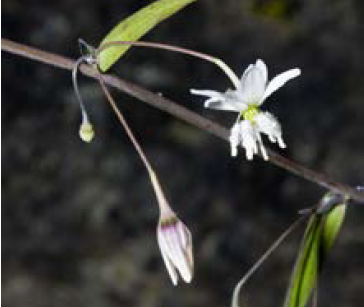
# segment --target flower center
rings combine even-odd
[[[253,125],[254,123],[254,119],[255,117],[260,111],[257,104],[250,104],[248,107],[248,108],[241,112],[240,117],[243,117],[245,121],[246,120],[250,121]]]

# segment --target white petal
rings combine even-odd
[[[190,283],[192,279],[193,275],[193,267],[192,246],[192,236],[190,232],[185,225],[181,222],[179,222],[177,226],[177,230],[179,234],[182,245],[183,250],[182,251],[184,255],[183,260],[183,262],[178,266],[181,276],[185,282]]]
[[[229,138],[231,142],[235,143],[239,143],[240,139],[240,123],[238,122],[236,123],[235,123],[231,129],[230,133],[230,137]]]
[[[191,234],[185,225],[174,215],[173,216],[161,217],[160,220],[157,231],[158,242],[168,271],[171,277],[173,284],[176,285],[178,281],[178,272],[184,281],[188,283],[192,280],[193,274],[192,240]]]
[[[236,157],[238,153],[238,151],[237,146],[231,144],[231,155],[232,157]]]
[[[278,145],[282,148],[285,148],[286,146],[282,138],[282,134],[281,127],[278,121],[271,113],[267,112],[261,112],[255,116],[255,121],[259,131],[267,135],[268,136],[270,141],[274,143],[278,141]]]
[[[233,105],[236,110],[236,111],[240,113],[242,111],[248,108],[248,105],[243,102],[243,98],[240,92],[241,91],[228,89],[224,94],[225,100],[228,104]]]
[[[217,91],[209,90],[200,90],[192,89],[191,88],[190,93],[196,95],[205,96],[209,98],[210,99],[216,100],[216,101],[220,100],[224,100],[224,98],[223,94]]]
[[[238,152],[237,147],[239,146],[240,140],[240,125],[239,123],[235,123],[233,127],[231,129],[229,138],[231,149],[231,156],[235,157],[235,155],[236,157]]]
[[[258,131],[257,133],[257,138],[260,150],[264,160],[267,161],[269,158],[267,152],[263,143],[260,135]]]
[[[250,64],[245,70],[242,76],[240,81],[242,82],[242,81],[245,77],[246,75],[250,70],[253,66],[253,64]]]
[[[254,136],[254,130],[252,125],[250,121],[248,120],[244,120],[239,123],[239,125],[240,131],[243,136],[248,135],[250,135]]]
[[[168,254],[168,248],[164,239],[159,230],[158,231],[157,235],[158,243],[163,259],[168,272],[172,280],[173,285],[175,285],[175,287],[178,283],[178,275],[174,266],[171,260],[169,259]]]
[[[174,266],[179,272],[180,273],[188,271],[188,268],[184,254],[181,244],[181,238],[176,227],[175,226],[171,226],[171,227],[167,229],[164,233],[164,234],[168,248],[168,256]]]
[[[259,136],[252,125],[250,121],[246,120],[245,120],[240,123],[241,142],[246,152],[246,156],[248,160],[252,160],[253,159],[253,155],[257,153],[258,149],[257,144],[257,137]]]
[[[188,283],[190,283],[193,277],[194,271],[194,266],[193,253],[192,240],[192,236],[190,232],[188,237],[189,244],[189,248],[186,249],[186,256],[190,265],[189,278],[184,278],[184,281]]]
[[[264,94],[266,82],[264,74],[266,73],[262,70],[259,63],[259,67],[255,65],[251,66],[244,74],[241,81],[241,86],[239,91],[243,99],[243,103],[250,104],[259,103],[262,98]]]
[[[300,75],[301,71],[297,68],[295,68],[287,71],[278,75],[271,80],[267,86],[263,96],[258,104],[262,104],[267,97],[284,85],[287,81]]]
[[[264,144],[261,142],[260,145],[260,149],[264,160],[267,161],[269,160],[269,157],[266,151]]]
[[[192,94],[204,96],[211,97],[220,97],[221,95],[221,93],[217,91],[209,90],[202,90],[190,89],[190,91]]]
[[[192,89],[189,91],[193,94],[198,95],[210,97],[205,101],[204,106],[207,108],[226,111],[240,112],[241,111],[236,103],[234,103],[238,101],[237,95],[233,96],[231,92],[227,91],[226,93],[221,93],[216,91],[208,90],[200,90]]]
[[[286,145],[283,140],[281,136],[277,138],[279,146],[279,147],[283,149],[286,148]]]
[[[264,133],[268,135],[268,136],[273,135],[281,134],[281,127],[277,119],[270,113],[266,111],[267,112],[260,112],[256,115],[254,119],[259,129],[259,131]]]
[[[268,77],[268,72],[267,67],[263,60],[259,59],[256,62],[256,67],[258,67],[262,73],[264,81],[265,86],[266,85]]]

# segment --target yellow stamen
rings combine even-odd
[[[257,104],[250,104],[248,108],[241,112],[241,117],[245,118],[244,119],[244,120],[248,120],[253,124],[255,123],[254,118],[255,120],[255,117],[260,111]]]

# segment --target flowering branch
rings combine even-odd
[[[157,231],[157,239],[166,267],[174,285],[178,285],[178,276],[177,271],[179,272],[183,280],[188,283],[191,282],[193,275],[193,269],[192,236],[189,230],[184,223],[180,221],[169,205],[166,199],[156,174],[138,142],[134,136],[122,113],[118,108],[105,83],[101,74],[98,74],[98,79],[101,87],[109,103],[117,117],[120,123],[126,132],[133,145],[144,164],[146,168],[156,195],[160,211],[160,216]]]
[[[151,92],[134,84],[109,74],[104,74],[103,78],[106,84],[113,87],[174,116],[188,123],[212,134],[226,141],[229,141],[229,130],[210,120],[203,117],[196,113],[189,110],[166,98]],[[339,194],[347,196],[354,200],[364,203],[364,194],[358,190],[342,183],[335,181],[323,174],[313,170],[303,165],[286,158],[267,148],[267,152],[269,156],[269,162],[303,178]],[[1,45],[2,50],[53,66],[72,71],[75,61],[65,57],[47,52],[2,38]],[[80,70],[83,74],[92,78],[97,79],[98,77],[95,69],[87,65],[81,65]]]

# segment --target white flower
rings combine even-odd
[[[238,112],[239,114],[237,121],[232,128],[230,136],[231,152],[232,156],[237,156],[237,148],[240,144],[245,148],[247,159],[251,160],[254,154],[257,154],[259,149],[264,159],[267,160],[268,156],[261,139],[260,133],[266,134],[271,142],[277,142],[281,148],[285,148],[286,146],[282,138],[281,126],[275,117],[270,112],[262,112],[259,107],[261,106],[267,97],[284,85],[287,81],[300,75],[300,69],[297,68],[289,70],[278,75],[269,82],[267,82],[268,74],[266,65],[262,60],[258,59],[255,64],[250,64],[245,71],[239,82],[237,82],[235,90],[228,89],[225,93],[209,90],[191,90],[192,94],[207,96],[204,106],[209,108],[226,111]]]
[[[173,211],[168,211],[162,210],[157,230],[157,237],[159,246],[168,272],[174,285],[177,285],[178,281],[178,271],[184,281],[190,283],[193,276],[193,267],[194,267],[192,251],[192,237],[190,232],[183,222],[179,220]]]

